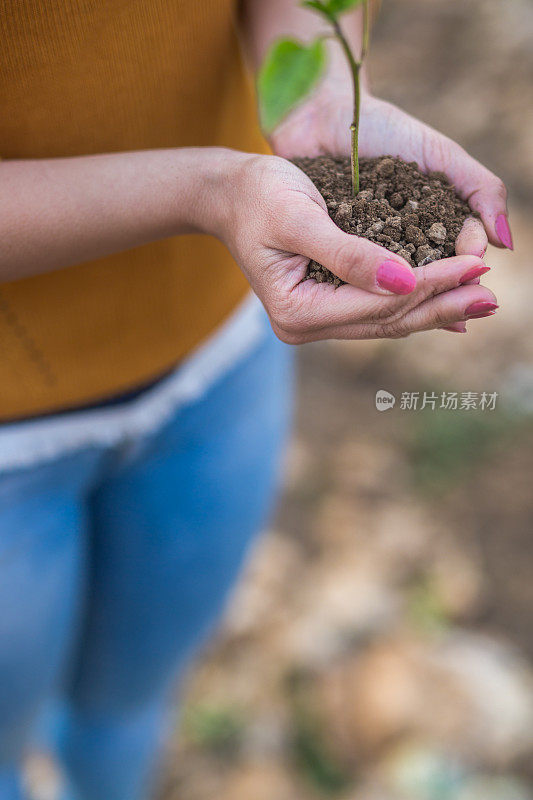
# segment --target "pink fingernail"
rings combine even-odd
[[[454,327],[450,326],[443,327],[442,329],[450,332],[461,333],[467,333],[467,330],[466,325],[467,324],[458,322],[457,324],[456,322]]]
[[[496,312],[494,311],[487,311],[487,312],[471,315],[470,314],[469,319],[483,318],[485,317],[494,316]]]
[[[487,312],[492,312],[499,308],[498,304],[492,302],[484,301],[477,301],[468,306],[465,311],[466,316],[470,317]]]
[[[479,277],[487,272],[491,269],[489,266],[484,266],[482,267],[475,267],[466,272],[460,279],[459,283],[464,284],[471,280]]]
[[[378,285],[382,288],[398,295],[406,295],[412,292],[416,285],[416,279],[413,273],[406,267],[398,262],[391,260],[387,260],[382,263],[378,269],[376,276]]]
[[[508,220],[506,214],[500,214],[497,219],[495,225],[496,232],[502,244],[510,250],[514,250],[513,240]]]

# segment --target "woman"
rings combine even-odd
[[[273,39],[290,34],[304,38],[316,34],[317,20],[291,0],[246,0],[238,16],[234,0],[0,0],[0,283],[0,800],[23,798],[19,770],[25,751],[44,728],[64,768],[70,800],[133,800],[147,796],[175,680],[216,621],[248,545],[271,506],[290,407],[290,353],[285,344],[332,338],[396,337],[434,328],[463,331],[465,319],[494,310],[494,294],[477,283],[488,238],[495,245],[512,247],[502,183],[451,141],[364,91],[361,154],[397,153],[429,169],[444,170],[483,221],[466,223],[457,243],[458,256],[417,271],[375,244],[343,234],[328,218],[322,198],[307,178],[288,161],[268,155],[256,123],[253,97],[237,36],[256,67]],[[332,43],[328,75],[318,91],[276,130],[271,145],[279,156],[348,151],[347,132],[351,109],[349,77]],[[347,282],[340,289],[301,280],[309,258],[315,258]],[[360,15],[346,16],[346,31],[356,48],[360,39]]]

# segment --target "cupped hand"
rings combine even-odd
[[[507,192],[501,180],[468,154],[455,142],[391,104],[365,93],[363,97],[360,130],[360,155],[368,157],[387,155],[399,156],[408,161],[416,161],[423,171],[440,171],[446,174],[458,193],[482,219],[468,218],[457,240],[456,249],[457,254],[484,255],[488,240],[495,246],[513,248],[506,207]],[[281,124],[272,137],[273,151],[286,158],[324,154],[347,155],[350,147],[349,130],[352,113],[352,99],[345,89],[329,83],[307,102],[298,108]]]
[[[468,282],[486,269],[479,257],[468,255],[442,260],[414,270],[400,257],[367,240],[342,232],[328,216],[324,200],[312,182],[290,162],[274,156],[248,156],[242,154],[232,160],[222,184],[224,210],[215,232],[231,251],[269,314],[274,331],[283,341],[294,344],[329,338],[348,339],[399,338],[414,332],[452,326],[460,331],[460,322],[474,316],[491,314],[497,306],[494,295],[486,288]],[[346,283],[337,288],[332,285],[304,279],[310,258],[320,262]]]

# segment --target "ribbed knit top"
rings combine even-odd
[[[241,58],[235,26],[236,0],[0,0],[0,157],[7,159],[58,157],[148,148],[211,145],[223,145],[243,150],[265,152],[266,146],[257,127],[253,90]],[[0,421],[85,404],[135,387],[168,370],[215,329],[247,292],[246,281],[222,245],[208,236],[184,236],[161,241],[89,263],[0,286]]]

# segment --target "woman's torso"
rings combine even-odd
[[[201,145],[223,145],[250,151],[266,150],[256,122],[253,92],[239,52],[233,0],[0,0],[0,158],[49,158],[136,149]],[[234,308],[247,291],[247,284],[223,246],[210,237],[187,236],[163,241],[83,265],[0,286],[0,420],[78,405],[128,389],[165,371],[209,335]]]

